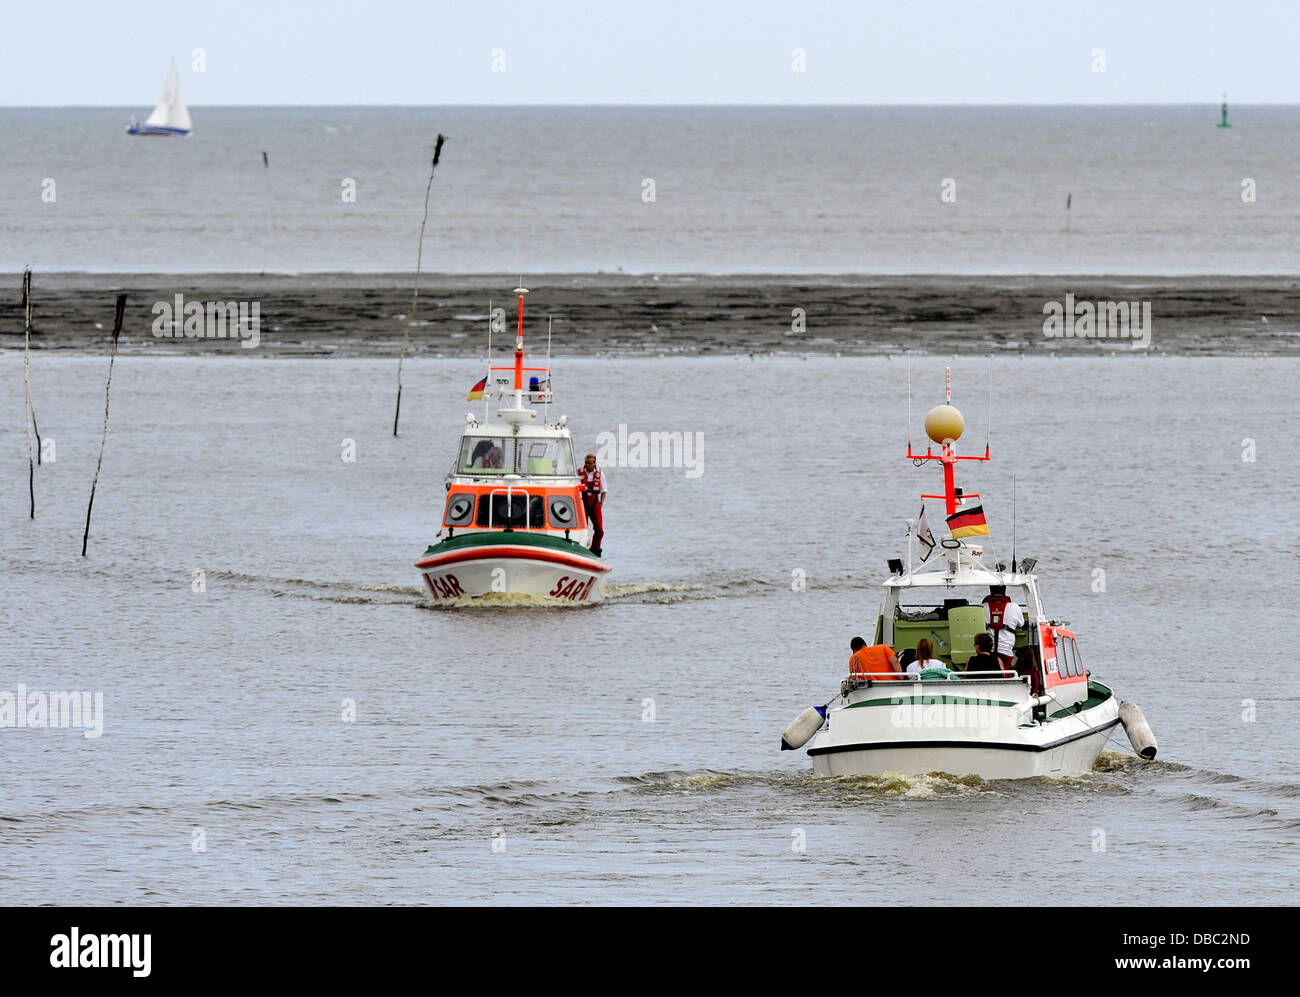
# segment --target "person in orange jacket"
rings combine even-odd
[[[870,676],[879,680],[899,679],[902,675],[902,669],[896,655],[889,645],[881,644],[868,646],[861,636],[851,639],[851,648],[850,677],[865,677]]]

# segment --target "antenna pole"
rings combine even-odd
[[[988,402],[986,422],[986,457],[990,451],[991,429],[991,405],[993,389],[993,359],[990,354],[989,361],[989,379]]]
[[[494,317],[492,298],[489,296],[489,308],[488,317],[489,321],[488,338],[488,358],[487,383],[485,383],[484,400],[484,422],[487,422],[489,410],[489,399],[492,389],[492,383],[493,377],[491,368],[492,352],[492,337]]]
[[[544,404],[543,420],[547,418],[549,411],[549,398],[551,394],[550,385],[550,367],[551,347],[553,324],[553,317],[548,314],[548,330],[547,351],[545,396],[548,400]]]
[[[906,576],[911,577],[913,569],[913,544],[914,536],[919,528],[916,521],[907,518],[907,565]]]
[[[1013,572],[1017,572],[1016,553],[1016,507],[1015,484],[1015,477],[1013,474],[1013,554],[1011,567]]]
[[[907,393],[908,397],[907,410],[907,432],[908,450],[910,455],[911,449],[911,371],[910,356],[909,354],[907,368]]]

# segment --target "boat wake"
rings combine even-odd
[[[272,597],[332,602],[349,605],[417,605],[423,608],[496,608],[554,606],[558,601],[530,595],[507,593],[490,594],[471,599],[440,600],[436,606],[429,601],[427,588],[417,585],[379,584],[322,579],[284,578],[210,569],[207,573],[210,583],[223,583],[258,589]],[[749,597],[771,593],[786,593],[789,587],[760,578],[711,578],[701,582],[633,582],[607,585],[604,602],[620,604],[669,604],[691,601]],[[575,607],[585,607],[592,603],[566,603]],[[827,582],[830,587],[841,587],[839,581]],[[860,588],[866,587],[849,583],[842,587]]]
[[[649,583],[606,586],[606,600],[640,603],[671,603],[699,597],[696,593],[703,593],[705,589],[704,585],[692,584]]]
[[[223,583],[262,590],[272,597],[332,602],[349,605],[411,605],[429,609],[487,609],[553,607],[589,608],[600,603],[560,601],[524,593],[491,593],[474,598],[443,600],[433,604],[423,586],[363,583],[331,580],[272,577],[225,571],[208,571],[210,583]],[[687,599],[712,597],[704,585],[685,583],[632,583],[607,587],[605,602],[648,603],[672,603]]]
[[[412,605],[423,600],[427,593],[422,587],[405,585],[375,584],[295,578],[280,578],[222,571],[208,571],[209,585],[224,583],[261,590],[273,598],[301,599],[349,604]]]

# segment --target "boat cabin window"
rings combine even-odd
[[[540,438],[473,436],[462,437],[457,466],[458,473],[544,475],[569,476],[574,474],[571,440],[565,438],[538,439]]]
[[[914,621],[946,620],[951,609],[967,606],[982,607],[984,598],[989,595],[989,588],[984,586],[956,585],[952,586],[921,586],[900,589],[896,618]],[[1024,611],[1027,605],[1024,586],[1007,586],[1007,593]]]
[[[1077,650],[1073,639],[1057,635],[1057,646],[1058,670],[1062,676],[1070,678],[1082,677],[1083,673]]]
[[[520,473],[532,475],[553,475],[572,476],[574,472],[571,440],[565,439],[537,439],[521,438],[516,441],[520,460]]]
[[[462,438],[460,457],[458,461],[458,470],[462,472],[479,471],[504,474],[514,472],[515,450],[513,437],[476,437],[466,436]]]

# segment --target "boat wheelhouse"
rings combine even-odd
[[[446,479],[442,521],[437,540],[416,563],[435,601],[513,594],[570,603],[600,602],[609,565],[588,548],[593,533],[586,514],[567,416],[547,421],[553,400],[550,368],[524,365],[523,300],[528,290],[518,287],[519,315],[514,365],[490,366],[486,377],[476,387],[485,400],[482,419],[470,412]],[[541,420],[524,402],[543,405]],[[491,414],[492,402],[508,403]]]
[[[1144,758],[1154,758],[1157,744],[1136,704],[1123,703],[1084,666],[1073,629],[1045,611],[1032,559],[988,563],[983,546],[966,538],[987,531],[977,494],[964,494],[954,483],[958,460],[988,461],[990,455],[958,456],[953,448],[965,425],[960,413],[948,403],[934,408],[926,419],[926,432],[941,450],[907,454],[917,466],[936,461],[944,468],[945,493],[921,498],[943,498],[952,535],[936,542],[922,517],[908,521],[908,559],[891,559],[872,644],[887,646],[899,659],[925,639],[943,666],[916,672],[854,670],[841,682],[839,695],[824,706],[806,709],[782,736],[782,750],[806,746],[816,774],[825,776],[946,773],[994,779],[1076,775],[1091,771],[1112,729],[1122,723],[1136,751]],[[977,635],[991,631],[997,650],[1013,653],[1013,666],[972,669]],[[998,626],[985,603],[1005,596],[1024,620],[1012,630]],[[914,563],[917,545],[926,548],[920,564]]]

